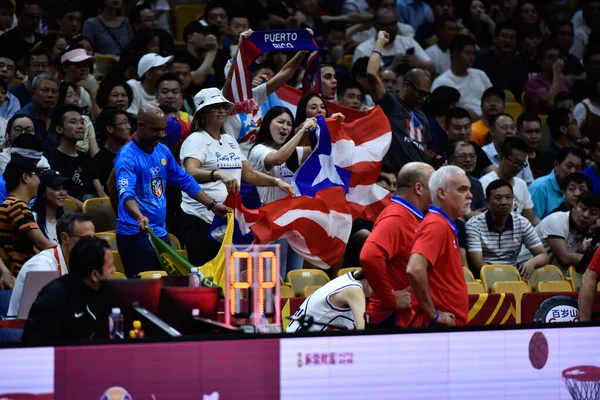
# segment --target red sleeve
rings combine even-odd
[[[399,226],[402,226],[402,219],[400,218],[389,216],[378,221],[378,222],[365,242],[360,255],[360,264],[373,291],[381,301],[383,307],[395,308],[396,302],[396,297],[390,284],[390,279],[387,272],[387,268],[391,260],[395,255],[394,249],[399,249],[402,242],[403,234]]]
[[[600,247],[595,253],[593,257],[588,266],[588,268],[596,272],[596,273],[600,274]]]
[[[432,266],[436,264],[440,251],[440,243],[443,243],[443,231],[435,221],[424,221],[417,232],[411,254],[415,254],[416,253],[422,255],[429,263]]]

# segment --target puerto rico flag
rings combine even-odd
[[[376,107],[364,117],[348,124],[343,124],[337,119],[325,120],[318,116],[318,127],[315,133],[317,137],[317,145],[311,154],[294,175],[293,184],[297,195],[305,195],[313,197],[324,188],[340,186],[344,191],[354,218],[361,218],[374,221],[391,198],[391,194],[376,184],[381,168],[383,158],[390,146],[392,136],[389,121],[380,107]]]

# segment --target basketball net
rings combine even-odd
[[[592,366],[579,366],[566,369],[563,372],[563,380],[573,400],[596,400],[600,399],[600,367]]]

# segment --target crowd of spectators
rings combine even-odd
[[[450,164],[466,172],[472,197],[469,212],[456,220],[462,260],[476,275],[484,264],[515,264],[526,279],[536,269],[551,262],[565,271],[580,261],[600,215],[600,29],[600,0],[495,1],[409,0],[209,0],[203,14],[183,28],[183,43],[175,43],[173,14],[167,1],[79,0],[0,0],[0,285],[10,289],[29,260],[62,243],[67,250],[74,221],[66,233],[57,226],[66,198],[79,209],[90,198],[110,197],[119,219],[115,235],[127,276],[159,266],[146,234],[149,226],[168,243],[171,232],[187,247],[190,261],[197,266],[215,257],[219,247],[207,237],[214,216],[227,212],[222,203],[230,190],[241,191],[244,204],[253,209],[293,193],[291,176],[312,150],[305,133],[315,129],[317,115],[343,119],[344,115],[328,113],[328,103],[365,111],[380,105],[390,121],[393,138],[377,183],[391,192],[404,193],[396,179],[402,167],[411,162],[425,162],[435,169]],[[301,89],[307,52],[270,52],[250,67],[254,108],[232,102],[230,61],[237,53],[240,40],[255,30],[308,28],[319,47],[322,93],[299,98],[295,114],[285,107],[263,108],[271,96],[285,84]],[[361,266],[360,248],[374,228],[372,222],[356,220],[343,266]],[[302,267],[302,259],[282,240],[282,274]]]

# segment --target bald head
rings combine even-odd
[[[167,124],[166,115],[161,109],[156,106],[149,104],[145,104],[139,109],[138,116],[138,128],[136,138],[140,144],[144,149],[149,150],[157,146],[165,135],[165,131]]]
[[[413,84],[417,85],[429,82],[430,84],[431,80],[431,75],[426,71],[422,69],[416,68],[414,68],[407,72],[402,78],[410,80]]]
[[[431,175],[434,171],[433,167],[425,163],[419,162],[411,162],[404,165],[401,169],[398,175],[398,191],[402,190],[411,189],[418,183],[427,186]]]

